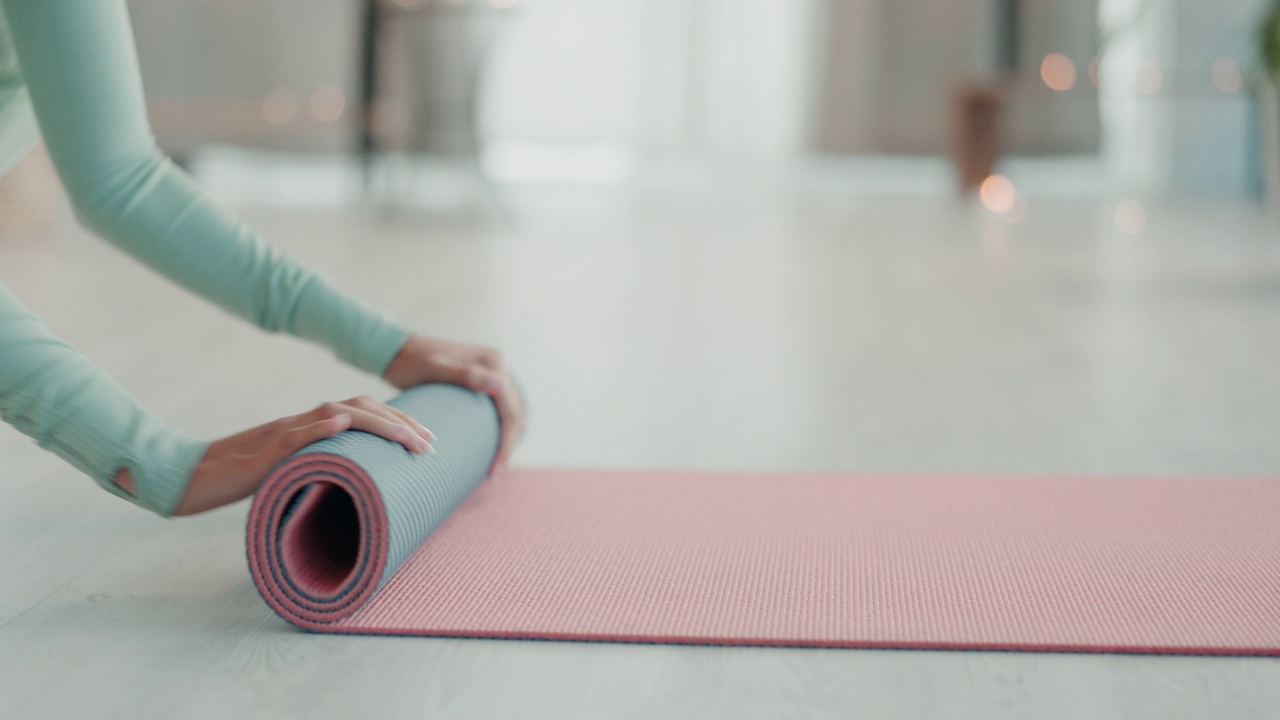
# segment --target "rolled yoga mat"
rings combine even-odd
[[[510,470],[482,482],[497,443],[497,419],[489,399],[449,385],[411,389],[392,402],[436,432],[438,455],[416,456],[381,438],[353,431],[316,444],[282,464],[259,490],[248,519],[248,554],[253,580],[268,603],[281,617],[307,630],[338,633],[751,645],[1280,655],[1280,483],[1269,480],[1045,478],[539,470]]]

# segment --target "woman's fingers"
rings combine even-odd
[[[499,446],[490,472],[494,471],[507,463],[517,443],[524,431],[522,400],[514,384],[507,380],[503,380],[501,389],[496,393],[491,393],[499,414],[500,424]]]
[[[348,401],[326,403],[308,412],[267,423],[218,440],[210,444],[192,476],[186,494],[174,514],[185,515],[201,512],[245,498],[252,494],[263,479],[279,462],[310,445],[348,430],[360,430],[395,442],[416,453],[429,453],[428,431],[403,412],[367,398],[356,398]],[[120,484],[127,489],[133,478],[127,475]]]
[[[495,371],[502,371],[505,366],[500,352],[489,348],[477,347],[455,346],[458,348],[455,354],[462,359]]]
[[[291,428],[283,432],[279,437],[279,455],[272,461],[272,465],[314,443],[328,438],[350,429],[353,419],[351,414],[344,413]]]
[[[434,374],[440,381],[462,386],[491,396],[498,411],[500,423],[499,446],[490,470],[494,471],[508,461],[524,431],[523,404],[517,389],[504,374],[490,366],[480,363],[481,357],[475,362],[464,362],[446,357],[438,357],[433,360]],[[486,355],[483,360],[495,366],[500,366],[501,360],[494,352],[491,357]]]
[[[349,429],[359,430],[370,433],[400,444],[413,453],[427,453],[432,449],[422,432],[426,430],[410,418],[384,404],[365,398],[356,398],[343,402],[332,402],[324,404],[302,417],[308,423],[345,414],[351,415],[352,420]]]
[[[494,471],[508,461],[524,431],[523,402],[514,384],[501,372],[494,367],[500,367],[501,358],[494,352],[491,356],[477,357],[475,362],[463,362],[447,357],[435,358],[433,368],[440,381],[462,386],[491,396],[498,411],[500,423],[499,446],[490,472]]]
[[[211,443],[194,472],[182,501],[174,511],[174,515],[190,515],[238,501],[252,494],[265,476],[281,461],[309,445],[342,432],[350,427],[351,415],[340,413],[316,419],[303,420],[308,414],[273,421]]]
[[[436,354],[440,356],[455,358],[467,364],[477,364],[492,370],[502,371],[504,367],[504,362],[500,352],[492,348],[467,345],[455,342],[438,340],[430,341]]]
[[[416,419],[404,412],[387,404],[379,402],[366,396],[361,396],[348,401],[347,403],[382,416],[393,422],[401,423],[411,428],[428,444],[436,439],[434,434],[428,429],[420,424]]]
[[[352,407],[350,411],[352,418],[351,429],[362,431],[379,436],[402,445],[411,452],[422,454],[428,453],[431,449],[429,443],[415,430],[397,419],[392,420],[380,413],[376,413]]]
[[[432,381],[458,385],[484,394],[495,395],[503,390],[503,377],[501,373],[477,363],[465,362],[449,357],[440,356],[432,360]]]

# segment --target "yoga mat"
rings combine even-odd
[[[280,616],[306,630],[339,633],[750,645],[1280,655],[1280,483],[1265,480],[771,474],[517,469],[483,480],[496,444],[497,422],[488,398],[449,386],[412,389],[392,402],[438,433],[436,456],[416,456],[374,436],[352,431],[317,444],[282,464],[263,485],[249,514],[248,555],[254,583]]]

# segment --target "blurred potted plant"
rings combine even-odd
[[[1267,205],[1274,211],[1280,212],[1280,0],[1274,0],[1260,28],[1260,49],[1263,71],[1258,87],[1258,97],[1260,108],[1260,145],[1264,194]]]

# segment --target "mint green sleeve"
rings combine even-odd
[[[208,446],[188,438],[139,405],[129,393],[92,362],[55,336],[0,283],[0,417],[88,475],[109,491],[164,516],[172,514],[184,496],[192,472]],[[115,484],[114,475],[121,468],[128,468],[134,477],[136,494],[131,496]]]
[[[362,369],[381,374],[409,336],[407,332],[371,308],[342,293],[323,277],[270,247],[209,198],[157,148],[149,126],[131,28],[124,0],[3,0],[11,35],[45,144],[82,224],[169,278],[269,332],[287,332],[331,348],[343,360]]]
[[[340,358],[360,368],[381,374],[407,338],[409,333],[370,308],[345,295],[324,278],[267,245],[209,198],[157,148],[149,127],[125,0],[2,0],[11,36],[45,145],[81,222],[137,259],[216,304],[270,332],[287,332],[331,348]],[[206,446],[184,437],[140,406],[127,392],[81,355],[57,339],[6,290],[0,287],[0,414],[12,424],[99,481],[113,493],[128,496],[110,480],[120,468],[132,469],[136,485],[135,502],[163,515],[171,514],[183,496],[191,474]]]

